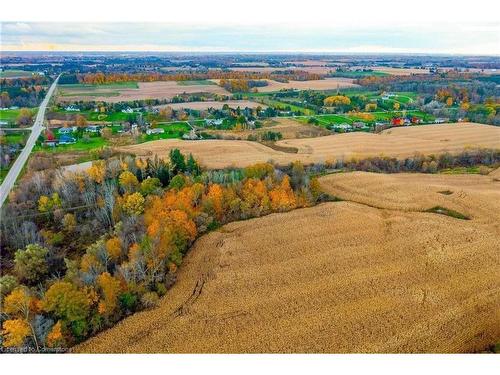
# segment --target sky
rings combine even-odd
[[[79,8],[77,12],[53,12],[53,7],[45,7],[39,11],[29,8],[20,21],[16,13],[10,14],[9,9],[1,15],[1,48],[5,51],[41,50],[64,51],[175,51],[198,52],[335,52],[358,53],[426,53],[500,55],[500,11],[495,1],[475,0],[474,7],[462,7],[459,3],[422,0],[411,3],[419,5],[410,9],[401,8],[402,2],[389,0],[345,2],[323,1],[318,0],[277,2],[260,0],[244,2],[224,0],[177,2],[162,2],[151,5],[151,0],[134,1],[133,8],[127,6],[127,0],[122,0],[119,7],[111,7],[102,1],[86,0],[88,6]],[[67,9],[71,3],[63,2],[60,9]],[[168,3],[168,7],[157,5]]]

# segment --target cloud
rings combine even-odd
[[[208,52],[213,51],[267,52],[271,51],[348,52],[436,53],[485,54],[500,54],[500,26],[495,23],[476,24],[471,23],[452,28],[446,22],[435,25],[422,24],[418,26],[406,25],[398,27],[384,23],[372,28],[358,22],[355,27],[351,21],[350,27],[341,27],[337,25],[321,24],[309,28],[306,23],[295,26],[285,24],[237,25],[226,25],[159,23],[28,23],[12,22],[2,24],[2,50],[39,50],[102,51],[194,51]]]

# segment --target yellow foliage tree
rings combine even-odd
[[[91,167],[87,169],[87,173],[91,179],[97,183],[101,184],[104,180],[105,176],[105,161],[103,160],[100,160],[93,162]]]
[[[47,344],[49,347],[53,347],[62,346],[63,340],[62,328],[62,324],[60,320],[52,327],[52,328],[48,334],[47,335]]]
[[[128,171],[123,171],[119,176],[119,183],[121,187],[125,189],[125,191],[130,192],[134,191],[137,187],[139,184],[139,182],[137,178],[132,172]]]
[[[52,210],[56,208],[60,208],[62,204],[59,196],[57,192],[54,192],[51,197],[46,196],[44,195],[40,196],[38,203],[38,210],[43,213],[52,211]]]
[[[7,320],[3,323],[3,327],[2,334],[4,339],[3,344],[4,347],[12,347],[21,346],[28,335],[30,335],[30,327],[26,320],[22,319],[14,319],[12,320]]]
[[[285,175],[282,180],[279,186],[273,189],[269,193],[271,208],[275,211],[286,211],[292,209],[296,206],[296,201],[294,193],[290,185],[289,176]]]
[[[365,111],[375,111],[377,108],[377,104],[375,103],[367,103],[365,106]]]
[[[118,305],[118,296],[121,290],[120,281],[112,276],[107,272],[98,275],[97,282],[100,288],[103,298],[99,303],[98,309],[100,314],[108,315],[112,315],[115,311]]]
[[[9,295],[5,297],[3,305],[3,312],[12,316],[20,316],[27,317],[29,310],[31,298],[27,291],[27,289],[23,287],[18,287],[13,290]]]
[[[115,261],[119,259],[121,255],[121,240],[117,237],[112,237],[105,242],[106,249],[111,259]]]
[[[350,105],[351,101],[349,97],[341,95],[336,95],[334,96],[330,96],[324,99],[324,105],[328,107],[331,107],[343,105]]]
[[[141,193],[137,192],[132,194],[127,195],[124,197],[124,201],[122,205],[122,209],[127,213],[130,215],[140,215],[144,210],[144,206],[145,200]]]

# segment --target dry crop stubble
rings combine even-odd
[[[325,203],[314,207],[229,224],[200,238],[190,251],[180,269],[178,281],[156,309],[136,314],[77,347],[78,352],[238,352],[343,352],[469,352],[483,349],[500,338],[500,264],[498,215],[500,198],[498,183],[490,176],[467,176],[468,182],[449,176],[432,176],[416,174],[410,178],[402,177],[396,181],[382,177],[374,184],[364,183],[363,173],[322,177],[321,184],[326,190],[344,186],[349,198],[361,200],[368,194],[382,194],[375,203],[383,207],[388,195],[395,194],[388,208],[377,208],[354,202]],[[452,190],[451,201],[463,199],[460,208],[467,208],[473,220],[462,220],[432,213],[407,211],[427,207],[427,201],[414,208],[405,196],[414,192],[423,200],[426,193],[419,188],[429,183],[433,187],[428,190],[428,204],[435,204],[435,188]],[[479,201],[492,205],[491,209],[475,207]],[[461,190],[474,199],[459,198]],[[361,180],[362,190],[356,191],[357,179]]]

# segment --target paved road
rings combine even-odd
[[[31,152],[35,144],[43,129],[43,125],[46,108],[58,82],[59,77],[58,76],[50,87],[38,110],[34,124],[31,129],[31,133],[27,141],[25,146],[20,154],[16,159],[0,187],[0,208],[8,196]]]

